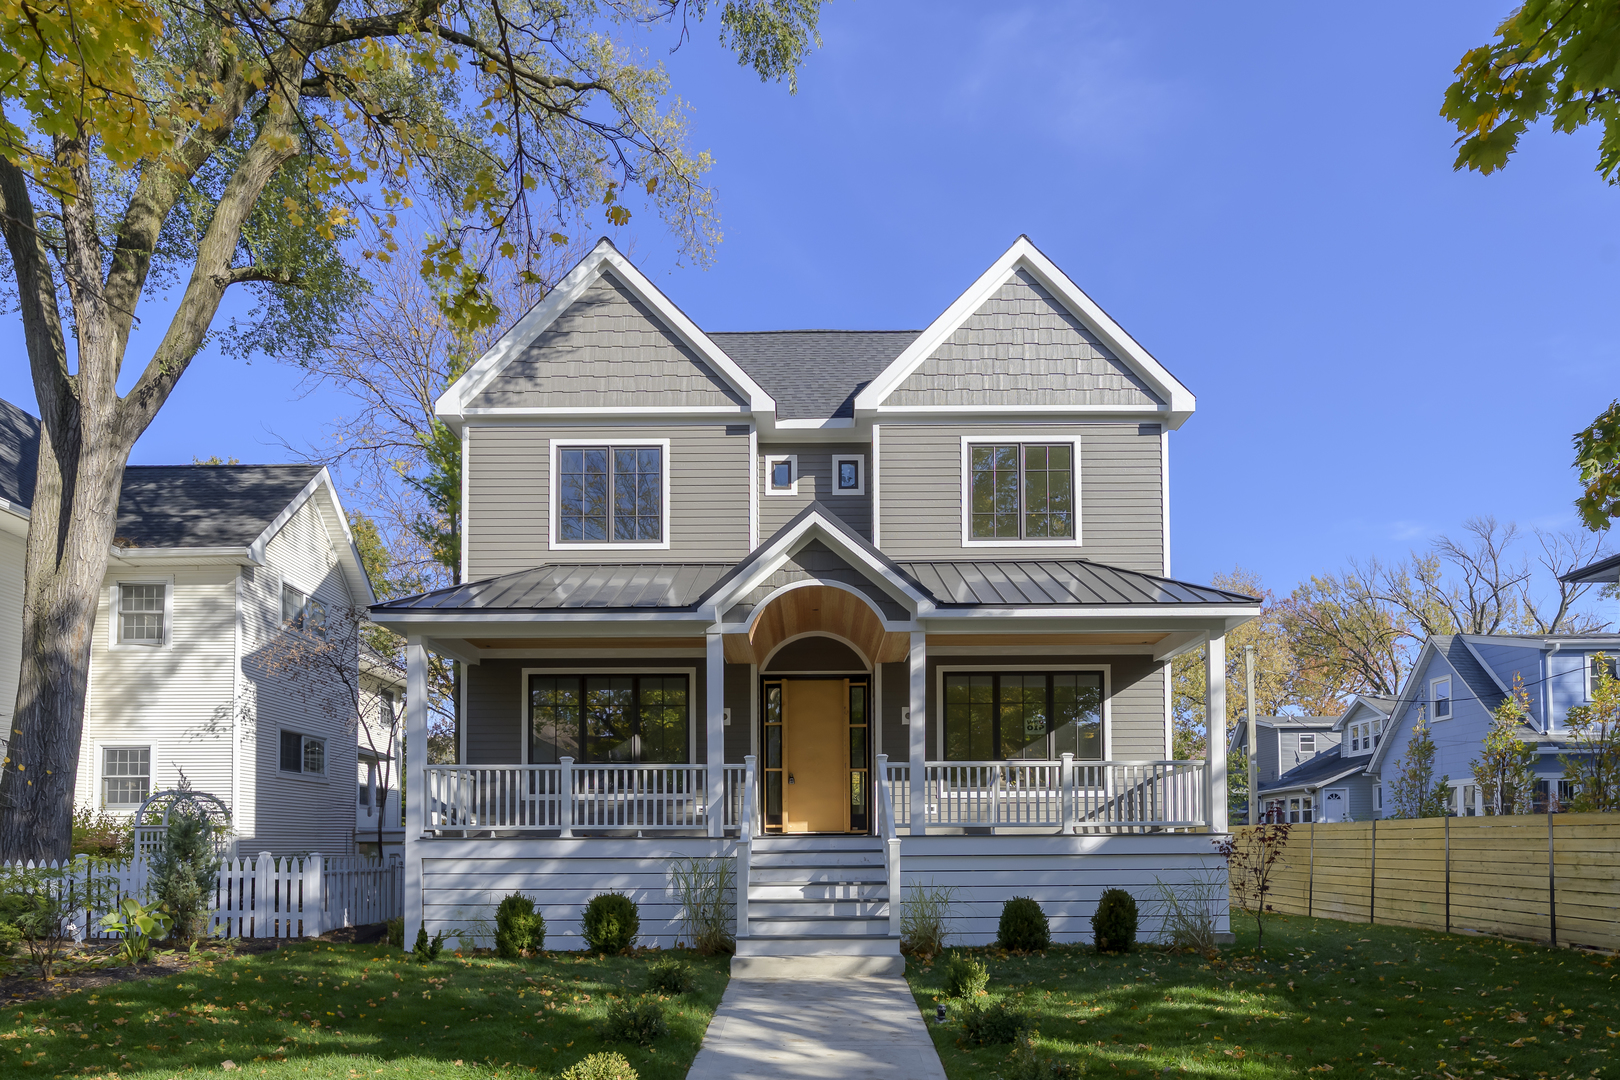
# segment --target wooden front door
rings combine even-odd
[[[788,679],[782,685],[783,832],[844,832],[849,830],[849,766],[849,681],[842,679]]]

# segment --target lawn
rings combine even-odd
[[[649,959],[553,953],[534,960],[508,961],[488,956],[444,957],[428,966],[385,946],[306,943],[259,955],[207,963],[180,974],[0,1009],[0,1073],[12,1077],[167,1079],[191,1070],[219,1073],[230,1062],[247,1076],[272,1078],[467,1077],[471,1068],[485,1075],[554,1074],[588,1054],[611,1048],[625,1054],[645,1080],[677,1080],[685,1075],[729,977],[726,958],[690,958],[699,984],[695,993],[665,1000],[670,1032],[651,1049],[626,1044],[605,1045],[596,1031],[612,998],[644,994]]]
[[[1099,955],[1084,947],[1060,947],[1029,959],[973,949],[990,963],[990,996],[1029,1014],[1038,1029],[1040,1051],[1083,1067],[1088,1076],[1202,1075],[1259,1078],[1314,1074],[1473,1078],[1614,1077],[1614,1055],[1620,1040],[1620,969],[1613,956],[1301,917],[1267,918],[1264,954],[1256,953],[1253,918],[1234,919],[1239,942],[1211,961],[1148,947],[1126,955]],[[954,1000],[949,1024],[929,1025],[950,1080],[993,1076],[1007,1059],[1009,1047],[966,1047]],[[926,1017],[943,997],[943,962],[926,968],[913,963],[907,977]]]

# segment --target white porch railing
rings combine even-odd
[[[886,755],[877,755],[878,792],[877,805],[877,833],[883,839],[884,845],[889,913],[889,934],[897,939],[902,934],[901,845],[895,819],[895,807]]]
[[[1204,790],[1204,761],[1087,762],[1066,755],[1060,761],[930,762],[925,766],[924,799],[927,826],[960,827],[1056,828],[1066,832],[1106,832],[1202,828],[1208,824]],[[886,773],[895,792],[897,826],[910,827],[909,765],[890,765]]]
[[[576,829],[687,832],[705,832],[708,822],[707,766],[677,764],[579,764],[566,757],[556,765],[464,766],[429,766],[426,771],[428,829],[438,832],[554,830],[567,837]],[[723,765],[721,809],[724,829],[738,827],[748,786],[746,765]]]
[[[735,878],[735,941],[749,936],[749,894],[753,837],[758,834],[756,784],[756,757],[748,754],[745,759],[741,781],[741,803],[738,816],[739,826],[739,842],[736,849],[737,863]]]

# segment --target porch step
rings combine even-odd
[[[740,957],[769,956],[842,956],[900,957],[898,938],[872,935],[825,935],[821,936],[781,937],[751,936],[738,940],[736,955]]]
[[[884,902],[887,898],[886,882],[880,879],[865,881],[795,882],[783,884],[756,882],[751,878],[750,901],[755,907],[777,901],[866,902]]]
[[[789,916],[749,916],[749,936],[806,938],[835,936],[842,937],[886,936],[889,931],[889,920],[886,912],[881,917],[796,914]]]
[[[890,936],[890,912],[885,849],[880,838],[853,836],[776,836],[756,838],[750,858],[748,935],[738,942],[738,956],[790,957],[795,956],[898,957],[898,939]]]
[[[817,865],[760,866],[751,860],[750,871],[750,883],[762,885],[799,885],[880,884],[886,886],[886,869],[881,863],[874,865],[825,866]]]
[[[797,897],[779,900],[759,900],[751,895],[749,913],[751,919],[795,919],[812,917],[823,918],[875,918],[888,920],[888,902],[886,897],[873,900],[834,900]]]

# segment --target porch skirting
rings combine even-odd
[[[1212,876],[1220,882],[1218,930],[1227,932],[1225,869],[1206,832],[1144,835],[908,836],[901,837],[901,889],[933,884],[955,889],[948,943],[977,946],[993,942],[1002,906],[1011,896],[1033,896],[1048,914],[1055,942],[1090,942],[1090,920],[1103,889],[1123,887],[1137,899],[1141,918],[1138,936],[1151,941],[1162,931],[1157,901],[1157,883],[1183,887]],[[423,838],[412,843],[410,859],[419,860],[423,917],[429,933],[464,931],[485,947],[493,945],[494,910],[504,896],[515,891],[531,897],[546,920],[546,948],[556,950],[582,949],[581,913],[592,896],[607,891],[624,892],[639,905],[642,945],[669,948],[682,938],[681,911],[671,872],[682,859],[736,856],[737,839],[701,837],[458,839]]]

